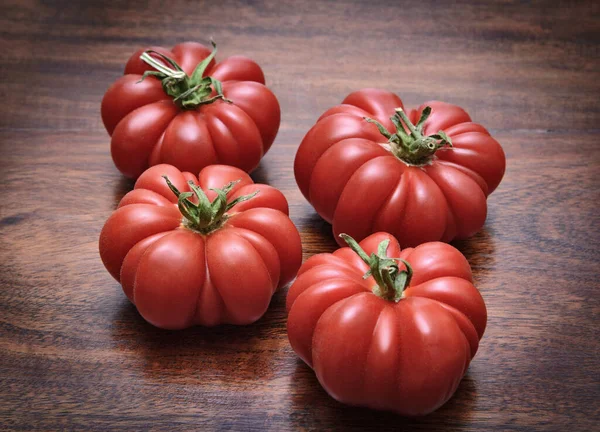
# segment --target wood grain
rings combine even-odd
[[[600,420],[599,264],[600,236],[600,130],[598,123],[600,12],[597,2],[432,2],[279,2],[89,1],[8,1],[0,6],[0,91],[3,101],[0,112],[0,428],[34,430],[82,429],[239,430],[594,430]],[[267,315],[249,327],[195,328],[178,332],[161,331],[145,324],[99,261],[96,239],[105,220],[132,184],[112,166],[107,137],[98,114],[102,93],[121,72],[126,59],[137,47],[154,43],[168,46],[183,40],[206,40],[211,36],[219,43],[221,56],[243,53],[260,62],[282,106],[283,120],[278,139],[252,178],[280,188],[290,201],[291,217],[301,231],[305,257],[335,249],[330,226],[317,216],[296,187],[291,167],[297,145],[321,112],[355,89],[374,85],[398,91],[409,107],[434,97],[462,105],[502,143],[507,155],[507,174],[489,201],[489,217],[483,230],[471,239],[454,243],[471,261],[476,282],[488,304],[489,324],[479,352],[455,396],[442,408],[426,418],[411,419],[339,405],[322,390],[310,369],[297,359],[288,343],[285,328],[285,290],[275,295]]]

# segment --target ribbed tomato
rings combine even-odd
[[[487,196],[495,190],[504,175],[505,167],[505,155],[499,143],[480,125],[472,122],[468,114],[458,106],[436,101],[428,102],[405,115],[402,101],[393,93],[376,89],[363,89],[349,95],[341,104],[326,111],[303,139],[295,159],[295,178],[303,194],[322,217],[333,225],[334,234],[347,233],[359,241],[374,232],[385,231],[395,235],[403,246],[413,246],[424,242],[441,240],[447,242],[472,236],[483,227],[487,213]]]
[[[218,63],[214,59],[216,48],[212,52],[204,45],[192,41],[176,45],[171,51],[161,47],[140,50],[133,54],[125,68],[125,74],[110,87],[103,98],[101,110],[104,124],[111,137],[111,152],[115,165],[126,176],[136,178],[148,167],[161,163],[171,164],[184,171],[199,172],[203,167],[213,164],[225,164],[238,167],[249,173],[256,167],[275,139],[280,123],[280,109],[276,97],[265,85],[265,77],[258,64],[246,57],[232,56]]]
[[[301,263],[302,253],[299,233],[289,218],[287,201],[280,191],[268,185],[254,183],[245,171],[229,166],[215,165],[204,168],[197,178],[170,165],[161,164],[150,168],[139,177],[133,190],[125,195],[102,229],[99,243],[100,255],[106,268],[121,283],[125,293],[145,319],[155,326],[170,329],[182,329],[193,325],[248,324],[259,319],[265,312],[275,291],[294,277]]]
[[[486,306],[479,292],[473,285],[470,266],[462,253],[446,243],[431,242],[401,251],[397,240],[389,233],[375,233],[358,244],[351,238],[342,234],[350,246],[338,250],[331,254],[318,254],[308,259],[302,266],[287,296],[288,321],[287,326],[289,339],[293,349],[315,372],[320,383],[331,396],[343,403],[391,411],[404,415],[422,415],[433,411],[445,403],[455,392],[477,350],[487,322]]]

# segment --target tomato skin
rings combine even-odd
[[[99,241],[100,256],[110,274],[122,284],[124,292],[145,319],[155,326],[168,329],[180,329],[196,325],[212,326],[224,323],[243,325],[255,322],[264,314],[275,291],[293,278],[301,264],[302,254],[299,232],[288,217],[288,204],[282,193],[271,186],[254,183],[246,172],[232,166],[214,165],[204,168],[197,178],[191,173],[183,172],[171,165],[161,164],[148,169],[138,179],[133,190],[124,196],[115,212],[109,217],[102,230]],[[166,175],[177,189],[183,192],[191,191],[187,182],[191,180],[202,188],[211,201],[217,194],[209,188],[221,188],[231,181],[240,180],[227,196],[229,202],[238,197],[248,195],[258,191],[257,195],[232,207],[227,213],[229,217],[219,228],[207,234],[201,234],[190,229],[182,223],[183,218],[177,206],[177,199],[161,175]]]
[[[453,395],[477,350],[487,322],[487,310],[479,291],[473,286],[470,266],[462,254],[452,246],[441,242],[431,242],[401,251],[398,241],[391,234],[379,232],[369,236],[359,243],[367,254],[376,253],[380,242],[389,238],[390,244],[385,255],[407,260],[414,271],[410,285],[397,303],[377,296],[371,291],[376,284],[372,276],[365,280],[362,276],[369,268],[349,247],[339,249],[332,254],[319,254],[308,259],[299,270],[297,279],[289,289],[287,300],[288,317],[287,330],[292,348],[314,371],[323,388],[335,399],[346,404],[391,411],[408,416],[424,415],[437,409]]]
[[[438,150],[430,164],[422,166],[409,166],[381,145],[387,142],[375,125],[367,122],[363,117],[375,119],[393,134],[396,130],[390,119],[396,108],[404,108],[401,100],[393,93],[378,89],[363,89],[350,94],[341,104],[326,111],[304,137],[296,155],[294,168],[296,181],[303,194],[323,219],[332,224],[334,234],[339,244],[344,244],[337,234],[344,232],[359,240],[374,232],[385,231],[397,237],[403,246],[413,246],[426,242],[469,238],[482,228],[487,215],[487,196],[496,189],[505,172],[505,155],[500,145],[482,126],[472,122],[468,114],[461,107],[437,101],[430,101],[407,113],[410,120],[415,124],[426,106],[432,107],[432,113],[423,128],[424,135],[431,135],[443,129],[452,140],[453,147]]]
[[[107,91],[103,99],[101,109],[102,118],[107,131],[111,136],[111,153],[116,167],[126,176],[136,178],[148,167],[163,163],[171,164],[184,171],[197,172],[210,164],[225,164],[235,166],[249,172],[256,168],[261,159],[271,146],[277,134],[280,123],[280,108],[276,97],[265,85],[265,77],[259,65],[244,56],[232,56],[218,63],[212,60],[204,74],[221,81],[224,95],[231,103],[220,100],[200,106],[192,110],[183,110],[164,92],[160,80],[150,75],[140,82],[143,73],[153,69],[138,57],[147,49],[152,49],[175,60],[187,74],[191,75],[197,65],[212,52],[202,44],[187,42],[175,46],[170,50],[160,47],[153,47],[139,50],[131,56],[125,68],[125,75],[116,81]]]

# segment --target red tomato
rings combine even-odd
[[[256,321],[265,313],[274,292],[293,278],[301,263],[301,242],[297,229],[289,218],[287,201],[279,190],[265,184],[254,184],[248,174],[235,167],[215,165],[204,168],[197,178],[170,165],[162,164],[148,169],[138,179],[133,190],[125,195],[102,229],[99,244],[101,258],[106,268],[121,283],[125,293],[146,320],[159,328],[180,329],[195,325],[211,326],[223,323],[244,325]],[[163,176],[167,176],[172,185],[170,189]]]
[[[401,251],[397,240],[388,233],[376,233],[363,240],[359,245],[348,237],[348,243],[357,253],[347,246],[330,254],[319,254],[308,259],[300,269],[296,280],[290,288],[287,299],[289,340],[294,350],[315,372],[320,383],[332,397],[343,403],[390,411],[409,416],[428,414],[444,404],[455,392],[475,353],[486,326],[487,316],[486,306],[479,292],[473,285],[470,267],[464,256],[452,246],[441,242],[431,242]],[[370,277],[362,278],[368,270]]]
[[[125,74],[110,87],[103,98],[101,111],[104,124],[111,137],[111,152],[115,165],[126,176],[136,178],[148,167],[161,163],[171,164],[184,171],[197,172],[205,166],[220,163],[238,167],[248,172],[254,169],[273,143],[280,124],[280,109],[276,96],[266,87],[262,69],[253,61],[243,56],[232,56],[217,64],[214,59],[216,47],[212,53],[204,44],[186,42],[175,46],[171,51],[161,47],[140,50],[133,54],[125,68]]]
[[[295,176],[302,193],[324,219],[333,224],[334,235],[344,232],[359,240],[374,232],[385,231],[395,235],[404,246],[413,246],[429,241],[446,241],[470,237],[483,227],[487,212],[486,198],[499,185],[505,170],[505,155],[499,143],[480,125],[472,122],[468,114],[460,107],[435,100],[422,105],[408,114],[404,114],[402,101],[393,93],[376,89],[363,89],[349,95],[342,104],[327,110],[304,138],[298,150],[295,161]]]

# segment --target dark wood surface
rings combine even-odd
[[[475,1],[352,2],[240,1],[187,2],[181,1],[7,1],[0,7],[0,183],[0,429],[81,429],[364,430],[598,430],[600,387],[599,298],[600,194],[599,59],[600,11],[599,2]],[[317,216],[295,186],[291,163],[300,140],[319,115],[351,91],[370,85],[397,91],[409,107],[434,98],[462,105],[502,143],[507,156],[507,175],[489,201],[489,217],[483,230],[471,239],[454,243],[468,258],[488,307],[489,323],[479,351],[455,396],[441,409],[426,418],[404,419],[390,414],[345,407],[326,396],[309,368],[296,358],[288,343],[285,328],[285,290],[277,294],[264,318],[249,327],[195,328],[178,332],[161,331],[143,322],[99,260],[97,241],[102,225],[120,199],[133,186],[113,166],[99,112],[103,92],[121,73],[125,61],[136,48],[151,44],[170,46],[184,40],[207,41],[211,36],[220,44],[220,57],[244,53],[260,63],[282,107],[282,124],[276,142],[252,177],[280,188],[290,201],[291,215],[302,235],[305,257],[335,249],[329,226]]]

